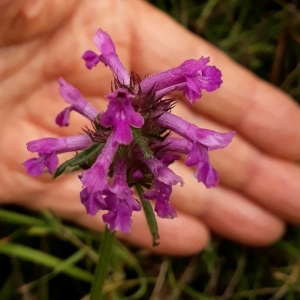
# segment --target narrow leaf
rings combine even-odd
[[[79,153],[74,157],[68,160],[59,166],[54,173],[52,177],[54,179],[63,174],[64,172],[77,170],[80,165],[86,163],[91,159],[95,157],[100,152],[103,147],[104,144],[95,144],[93,145],[87,149]]]
[[[153,209],[149,201],[143,199],[143,190],[141,186],[137,184],[135,186],[141,202],[146,218],[150,231],[152,235],[153,241],[153,246],[158,246],[159,244],[158,240],[159,240],[158,226],[157,223],[156,218],[154,214]]]
[[[134,139],[141,148],[146,158],[148,158],[153,154],[152,152],[146,143],[142,135],[140,130],[136,128],[132,128],[132,132],[133,132]]]
[[[51,255],[35,249],[25,246],[17,244],[12,243],[8,243],[0,241],[0,253],[6,255],[18,257],[20,259],[48,267],[57,271],[57,269],[70,276],[77,279],[88,282],[92,282],[93,275],[90,273],[75,266],[70,266],[63,268],[60,266],[66,266],[61,259]]]

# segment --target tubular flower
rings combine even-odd
[[[70,111],[74,111],[86,117],[92,124],[92,129],[85,128],[82,135],[62,138],[44,138],[30,142],[26,145],[30,152],[36,152],[38,157],[27,160],[23,165],[31,176],[41,175],[46,168],[55,178],[66,172],[83,170],[79,176],[82,186],[80,198],[88,214],[94,215],[100,211],[104,212],[103,219],[111,231],[118,230],[128,234],[131,230],[132,214],[144,208],[149,199],[155,201],[154,210],[160,218],[173,218],[178,216],[169,201],[173,185],[183,185],[183,179],[169,168],[170,164],[179,159],[182,154],[186,156],[185,165],[195,167],[195,178],[208,188],[216,186],[219,180],[217,172],[209,163],[209,151],[226,147],[232,140],[235,132],[220,133],[206,129],[202,129],[172,114],[171,110],[175,105],[175,99],[166,96],[174,91],[181,90],[192,104],[202,96],[202,90],[211,92],[219,88],[222,82],[221,71],[214,66],[208,65],[209,57],[196,60],[187,60],[178,67],[141,79],[133,72],[129,74],[120,61],[116,53],[115,45],[107,33],[100,29],[96,33],[94,41],[101,54],[88,50],[82,56],[88,69],[95,67],[101,62],[110,68],[114,76],[113,91],[107,94],[108,106],[106,112],[100,113],[86,101],[77,89],[63,79],[59,79],[61,97],[70,105],[56,117],[56,123],[60,126],[69,126]],[[75,156],[58,166],[58,154],[75,151]],[[134,186],[139,191],[140,199],[136,200],[133,193]],[[169,135],[172,131],[181,137],[175,139]]]

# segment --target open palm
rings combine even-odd
[[[25,149],[28,141],[45,137],[78,134],[86,122],[81,116],[72,114],[70,127],[62,129],[55,124],[54,118],[66,106],[58,92],[57,77],[61,76],[78,88],[87,100],[100,110],[106,107],[105,94],[109,92],[112,76],[108,68],[100,66],[89,72],[80,57],[85,50],[93,47],[92,40],[95,32],[99,27],[108,32],[114,40],[119,56],[126,69],[137,71],[141,77],[173,67],[190,58],[198,58],[202,55],[211,57],[211,63],[222,69],[224,85],[217,92],[204,95],[201,101],[192,107],[183,98],[174,110],[176,114],[201,127],[223,131],[234,129],[238,133],[230,147],[213,153],[211,159],[221,178],[221,186],[208,190],[196,182],[192,171],[181,162],[174,165],[174,170],[184,178],[186,184],[183,188],[175,187],[171,200],[180,216],[173,220],[159,220],[161,244],[155,251],[173,254],[185,254],[197,252],[207,244],[210,230],[237,241],[252,245],[264,245],[272,242],[281,236],[286,221],[297,223],[300,219],[300,170],[294,162],[300,158],[300,110],[287,95],[261,81],[209,44],[188,32],[166,16],[142,1],[95,1],[87,0],[43,1],[33,6],[22,0],[11,3],[0,0],[0,8],[5,17],[0,22],[0,39],[1,141],[0,145],[1,161],[0,202],[5,203],[15,203],[35,209],[50,209],[63,217],[77,222],[96,230],[103,230],[103,225],[100,215],[93,217],[88,215],[79,200],[80,182],[75,174],[63,176],[53,182],[48,174],[33,179],[26,173],[21,163],[33,156]],[[121,236],[138,246],[151,247],[151,238],[142,213],[135,213],[133,217],[133,229],[131,234]]]

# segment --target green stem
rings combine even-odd
[[[106,225],[105,229],[101,244],[99,258],[96,269],[91,290],[90,299],[91,300],[99,300],[103,299],[103,286],[106,278],[107,270],[109,264],[110,256],[112,252],[112,248],[115,234],[110,232],[107,226]]]
[[[159,238],[158,227],[155,216],[153,210],[153,209],[149,201],[143,199],[143,190],[140,184],[136,184],[135,187],[139,196],[147,222],[148,225],[153,239],[153,246],[158,246],[159,244],[158,242]]]

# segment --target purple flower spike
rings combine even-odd
[[[172,190],[172,186],[164,183],[158,180],[154,180],[154,190],[151,190],[145,193],[144,192],[143,198],[151,200],[156,199],[155,210],[156,211],[158,216],[162,218],[172,218],[177,217],[176,210],[175,212],[174,208],[170,205],[169,200]]]
[[[122,144],[128,145],[133,139],[132,132],[130,126],[141,128],[144,123],[143,117],[133,109],[131,102],[132,95],[125,89],[120,88],[111,93],[107,97],[110,101],[107,109],[105,113],[101,116],[100,123],[102,126],[107,127],[114,126],[115,130],[115,142]]]
[[[48,168],[50,174],[53,174],[58,165],[58,158],[55,152],[50,152],[52,153],[39,153],[39,158],[32,158],[24,162],[23,164],[28,174],[32,176],[38,176],[42,174],[44,172],[45,168]]]
[[[98,157],[96,161],[91,168],[87,170],[79,177],[81,181],[84,188],[86,188],[86,191],[81,193],[81,200],[87,209],[87,213],[94,215],[96,213],[96,209],[102,206],[97,204],[104,191],[107,187],[108,183],[108,172],[113,159],[116,152],[118,148],[118,144],[114,143],[114,135],[115,134],[111,133],[101,153]]]
[[[28,142],[27,149],[31,152],[47,153],[51,153],[54,151],[57,153],[62,153],[81,150],[89,147],[94,143],[88,135],[80,135],[78,136],[74,136],[59,138],[44,138]]]
[[[66,82],[63,78],[59,78],[60,90],[61,95],[67,103],[71,104],[71,106],[63,110],[56,118],[56,123],[60,126],[69,126],[70,111],[76,111],[90,120],[93,121],[98,114],[98,111],[89,103],[84,99],[79,91],[74,87],[70,84]]]
[[[176,185],[177,183],[181,183],[181,187],[184,183],[182,178],[174,173],[171,169],[167,168],[161,161],[156,158],[152,156],[148,159],[142,158],[144,162],[149,168],[156,179],[168,185]]]
[[[104,193],[108,196],[105,199],[105,201],[109,212],[103,215],[103,221],[108,224],[108,227],[111,232],[116,230],[120,230],[124,233],[129,233],[131,230],[131,222],[132,224],[131,216],[133,211],[141,211],[141,206],[133,197],[133,192],[128,186],[126,180],[126,161],[123,159],[119,159],[116,163],[114,172],[113,183],[112,187]]]
[[[115,46],[109,35],[105,31],[98,29],[94,38],[95,43],[102,55],[98,55],[90,50],[86,51],[83,55],[82,58],[85,60],[87,68],[90,69],[98,64],[99,61],[103,62],[104,64],[109,66],[115,76],[121,83],[128,86],[130,82],[130,78],[126,70],[120,61],[116,53]]]

